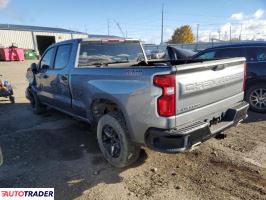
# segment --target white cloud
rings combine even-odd
[[[166,28],[168,29],[165,29],[164,34],[164,40],[168,40],[171,39],[172,36],[175,30],[170,28]]]
[[[225,23],[220,26],[213,28],[215,27],[206,27],[204,30],[200,31],[200,41],[204,41],[204,42],[208,41],[213,38],[215,39],[219,39],[219,31],[220,33],[220,40],[222,40],[226,41],[230,39],[230,26],[231,28],[231,38],[239,38],[241,34],[241,39],[244,40],[259,40],[263,39],[266,40],[266,19],[262,17],[264,14],[264,10],[260,9],[259,8],[256,12],[250,15],[245,15],[243,12],[232,14],[228,22]],[[234,20],[238,20],[237,24]],[[241,29],[241,25],[242,23],[242,27]]]
[[[235,13],[231,15],[230,19],[235,20],[243,20],[244,19],[244,15],[241,11],[240,13]]]
[[[224,23],[219,26],[215,25],[205,26],[207,25],[200,26],[199,33],[199,41],[205,42],[209,42],[213,39],[219,39],[227,42],[230,38],[230,26],[231,28],[231,39],[239,39],[240,35],[242,40],[266,40],[266,19],[264,16],[265,11],[263,9],[259,9],[255,12],[250,14],[246,14],[242,12],[232,14],[230,18]],[[160,30],[159,32],[149,35],[144,38],[140,36],[142,39],[148,43],[153,43],[160,44]],[[166,28],[164,32],[164,41],[169,40],[174,31],[174,28],[170,29],[171,28]],[[196,24],[194,24],[193,27],[196,27]],[[194,28],[194,35],[196,32]],[[242,23],[242,28],[240,27]]]
[[[6,8],[9,2],[9,0],[0,0],[0,9],[5,8]]]
[[[253,17],[254,15],[254,18],[258,19],[262,18],[264,14],[264,10],[260,9],[259,9],[254,13]]]

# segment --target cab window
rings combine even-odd
[[[56,48],[50,48],[45,54],[42,58],[41,62],[40,63],[40,69],[52,69],[52,65],[53,61],[54,49]]]
[[[68,65],[70,57],[72,46],[71,44],[64,44],[66,45],[62,45],[58,47],[56,54],[55,60],[54,69],[62,69],[66,67]]]

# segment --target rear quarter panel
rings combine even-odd
[[[164,118],[157,115],[157,99],[162,93],[161,89],[153,86],[153,76],[157,74],[169,74],[172,68],[168,67],[158,67],[154,68],[150,67],[124,68],[118,68],[102,67],[100,68],[93,67],[89,68],[74,68],[71,72],[71,82],[72,104],[73,109],[82,113],[83,113],[84,117],[88,118],[92,121],[91,106],[94,101],[100,99],[104,99],[109,100],[117,104],[123,113],[132,140],[139,143],[144,143],[144,136],[148,127],[169,128],[175,127],[175,117],[169,118]]]

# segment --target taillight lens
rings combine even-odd
[[[246,63],[244,63],[244,74],[243,85],[243,89],[242,87],[243,91],[245,91],[246,85]]]
[[[158,99],[157,104],[158,114],[161,116],[166,117],[175,116],[176,114],[176,79],[174,74],[172,75],[158,75],[154,77],[154,85],[159,87],[162,88],[162,94]]]

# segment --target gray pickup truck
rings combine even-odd
[[[169,153],[178,153],[190,150],[210,138],[221,136],[224,130],[237,124],[247,117],[248,104],[243,101],[243,91],[245,76],[245,58],[237,58],[214,60],[184,60],[148,61],[140,41],[128,39],[103,38],[101,39],[76,39],[54,44],[46,50],[38,64],[33,63],[28,70],[27,75],[29,86],[26,91],[26,96],[30,100],[33,110],[37,114],[42,113],[47,106],[58,110],[87,122],[97,128],[97,137],[100,148],[106,160],[114,166],[123,167],[130,165],[138,159],[141,147],[145,145],[154,150]]]

